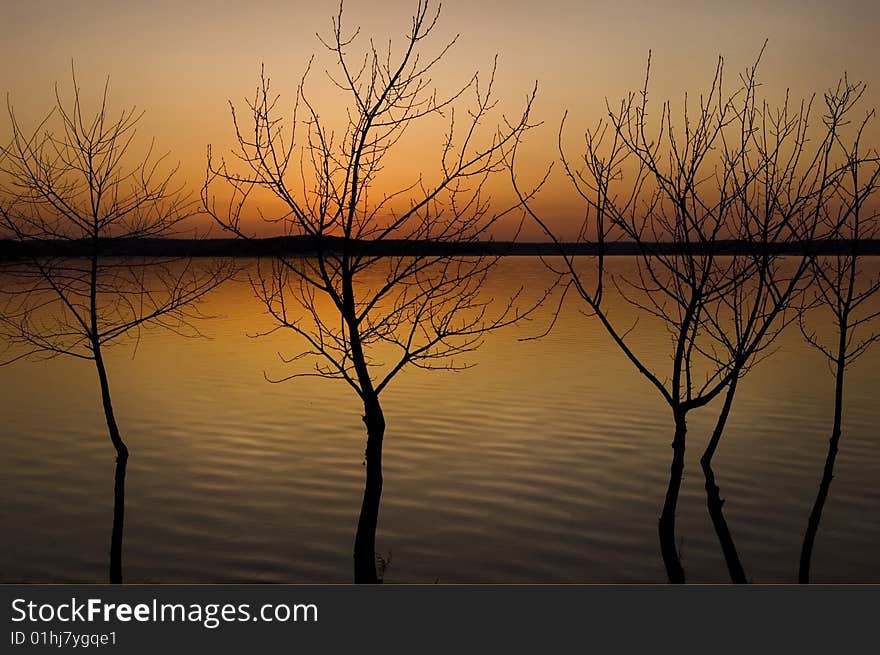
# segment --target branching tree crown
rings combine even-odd
[[[108,80],[95,113],[85,111],[74,73],[72,100],[65,100],[56,84],[56,107],[31,131],[24,130],[10,101],[6,102],[13,135],[0,162],[0,195],[3,199],[0,223],[17,244],[20,265],[9,267],[1,295],[5,301],[4,332],[21,354],[67,355],[94,360],[98,349],[149,324],[184,334],[199,334],[192,320],[198,316],[194,303],[222,279],[222,270],[178,259],[115,257],[120,245],[129,240],[171,236],[197,206],[174,180],[177,167],[165,167],[166,155],[155,155],[153,142],[141,156],[135,153],[137,125],[142,113],[126,108],[114,119],[108,110]]]
[[[865,266],[863,247],[864,242],[877,239],[880,234],[880,215],[876,198],[880,173],[880,156],[875,149],[864,149],[862,135],[875,114],[871,110],[859,124],[855,137],[848,141],[838,137],[835,146],[843,160],[839,175],[830,191],[833,201],[821,218],[823,229],[838,244],[838,254],[817,257],[814,261],[812,296],[806,304],[808,310],[799,314],[799,324],[806,341],[826,358],[832,368],[839,363],[841,372],[866,352],[880,337],[871,325],[880,314],[871,301],[880,290],[880,273]],[[830,315],[837,330],[832,344],[824,341],[820,331],[808,325],[813,311]],[[852,84],[844,81],[838,89],[838,104],[843,107],[856,105],[866,89],[864,84]]]
[[[401,49],[380,51],[371,40],[362,58],[351,54],[360,32],[345,32],[341,3],[329,38],[320,40],[334,59],[336,73],[327,73],[344,98],[347,118],[341,134],[325,123],[305,88],[311,63],[299,85],[291,117],[284,118],[264,72],[254,97],[247,104],[247,122],[232,105],[237,145],[233,158],[214,159],[209,151],[208,177],[201,197],[207,211],[226,229],[245,239],[248,201],[256,191],[269,191],[284,205],[281,215],[260,217],[280,225],[284,234],[312,240],[315,258],[286,257],[281,249],[271,263],[263,263],[255,277],[255,289],[280,327],[299,333],[318,362],[311,372],[293,374],[344,379],[362,397],[380,393],[404,366],[457,369],[467,365],[456,357],[475,349],[486,331],[517,319],[512,302],[494,308],[478,293],[495,259],[463,256],[437,244],[460,246],[491,236],[491,228],[516,208],[497,208],[486,188],[486,181],[505,166],[505,150],[527,129],[534,88],[521,114],[511,122],[500,115],[500,127],[486,135],[485,125],[494,114],[494,67],[486,80],[477,73],[446,97],[433,88],[431,75],[456,39],[428,55],[426,45],[440,14],[423,1],[418,6]],[[401,184],[383,177],[384,166],[411,126],[426,119],[446,117],[448,129],[438,145],[438,176],[414,173],[410,182]],[[228,204],[218,205],[212,188],[221,180],[233,191]],[[473,104],[463,112],[461,105],[469,96]],[[374,348],[382,348],[382,361],[372,355]]]

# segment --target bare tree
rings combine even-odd
[[[359,32],[343,30],[343,3],[332,23],[331,37],[321,40],[335,63],[332,76],[347,116],[341,134],[328,125],[306,91],[308,68],[298,87],[292,114],[285,123],[265,73],[247,107],[248,118],[244,125],[232,106],[237,146],[233,160],[213,160],[209,147],[207,180],[201,196],[205,207],[220,225],[240,238],[252,238],[241,221],[252,192],[262,189],[282,202],[281,214],[262,218],[279,224],[285,235],[307,241],[315,256],[288,256],[280,244],[269,263],[261,262],[251,281],[279,330],[289,330],[301,338],[306,350],[293,359],[310,358],[315,366],[284,379],[311,376],[344,380],[363,403],[367,434],[365,491],[354,546],[355,582],[377,582],[375,538],[382,488],[382,445],[387,423],[379,397],[405,368],[460,370],[469,365],[460,358],[478,347],[486,333],[522,318],[515,298],[494,302],[480,291],[496,259],[484,257],[474,243],[491,235],[490,229],[517,207],[497,208],[485,183],[505,166],[505,150],[525,131],[535,88],[527,97],[523,112],[513,121],[499,115],[496,128],[486,129],[495,113],[494,65],[488,79],[476,74],[445,97],[432,86],[431,75],[458,37],[430,54],[426,46],[440,14],[427,0],[419,1],[401,49],[379,50],[371,39],[361,56],[353,55]],[[446,131],[439,143],[437,174],[412,173],[409,183],[383,173],[397,145],[414,123],[432,125],[431,120],[446,120]],[[220,180],[231,193],[230,201],[218,206],[212,186]],[[472,102],[464,113],[460,105],[470,98]]]
[[[120,431],[113,406],[105,356],[106,347],[128,338],[138,340],[141,330],[152,325],[190,336],[199,334],[192,320],[199,316],[194,304],[224,279],[230,270],[225,265],[195,264],[190,260],[123,257],[118,254],[122,245],[144,238],[168,236],[185,220],[196,206],[174,182],[175,168],[163,171],[165,156],[154,156],[152,143],[144,155],[133,155],[137,124],[142,114],[128,108],[112,119],[107,105],[109,79],[96,109],[90,113],[83,104],[74,73],[72,100],[65,100],[56,84],[56,107],[30,132],[21,125],[10,102],[6,102],[13,135],[0,160],[0,223],[15,238],[17,261],[6,269],[0,295],[4,306],[0,326],[15,355],[7,361],[28,356],[45,357],[68,356],[93,362],[97,373],[108,433],[116,453],[115,500],[110,572],[111,582],[121,582],[125,471],[129,453]]]
[[[863,243],[878,236],[880,224],[875,197],[880,176],[880,158],[876,150],[862,151],[862,134],[874,115],[872,110],[858,125],[856,136],[851,141],[836,138],[835,147],[841,151],[845,162],[832,190],[833,201],[821,219],[841,254],[817,257],[813,267],[813,296],[808,304],[810,310],[799,315],[799,325],[807,343],[821,353],[826,359],[835,381],[832,428],[823,473],[804,537],[799,567],[799,583],[809,583],[813,547],[832,480],[842,432],[845,370],[870,348],[880,337],[872,326],[880,311],[871,303],[880,289],[880,276],[874,271],[865,271],[863,267]],[[858,102],[865,90],[865,84],[852,84],[844,80],[839,87],[835,99],[839,106],[851,106]],[[809,327],[814,312],[829,318],[836,329],[830,340],[823,339],[819,329]]]
[[[834,238],[833,228],[823,219],[843,170],[833,155],[861,93],[854,93],[860,87],[844,81],[824,96],[821,133],[810,130],[816,97],[792,107],[787,96],[781,107],[772,111],[766,102],[756,103],[755,66],[744,75],[745,102],[736,125],[742,137],[737,143],[737,161],[726,160],[725,165],[738,173],[737,192],[742,201],[732,229],[741,243],[747,244],[740,265],[753,268],[748,280],[723,297],[726,320],[713,321],[715,336],[734,369],[714,428],[701,459],[707,495],[707,505],[733,583],[748,582],[722,509],[723,504],[712,467],[712,459],[720,442],[741,378],[770,354],[775,340],[789,324],[802,316],[804,294],[810,282],[817,244]],[[818,146],[808,150],[807,144],[814,136]],[[729,158],[729,149],[722,148],[722,157]]]
[[[564,118],[558,138],[563,170],[588,209],[578,239],[594,243],[598,256],[589,259],[570,257],[561,246],[562,266],[551,264],[569,289],[576,292],[637,370],[654,386],[671,410],[674,429],[669,483],[659,523],[661,551],[670,582],[686,581],[675,539],[675,517],[684,464],[688,414],[724,394],[724,403],[703,459],[710,510],[735,582],[746,581],[723,519],[711,463],[733,402],[737,381],[767,353],[767,348],[794,315],[787,311],[800,293],[810,259],[803,242],[813,240],[826,190],[835,174],[828,162],[839,116],[835,116],[813,147],[807,147],[812,102],[792,106],[788,99],[775,111],[757,96],[756,63],[740,77],[740,83],[731,94],[723,89],[723,60],[719,59],[709,91],[695,104],[685,96],[681,125],[674,122],[669,101],[660,107],[656,123],[651,119],[648,89],[651,59],[642,92],[629,94],[615,110],[608,104],[608,117],[585,135],[585,151],[579,163],[572,162],[563,148]],[[608,313],[604,299],[606,285],[611,284],[644,318],[666,329],[670,339],[671,367],[665,374],[631,346],[631,334],[636,325],[623,326]],[[636,245],[638,268],[634,275],[612,275],[606,270],[607,242],[620,237]],[[536,214],[530,203],[551,173],[530,190],[520,188],[513,161],[511,167],[513,184],[528,212],[550,238],[559,243],[547,221]],[[791,266],[779,261],[793,246],[800,258]]]

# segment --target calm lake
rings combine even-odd
[[[637,372],[572,295],[548,337],[521,342],[546,330],[553,306],[528,322],[493,334],[465,359],[475,367],[463,372],[405,370],[382,395],[386,418],[383,492],[376,551],[390,560],[384,580],[394,583],[666,582],[656,529],[669,474],[672,416],[655,389]],[[125,582],[351,582],[352,547],[363,490],[365,439],[358,396],[342,381],[304,378],[274,385],[265,380],[308,369],[309,363],[284,364],[277,355],[295,356],[302,343],[292,332],[253,338],[273,325],[246,281],[231,281],[214,292],[203,305],[202,340],[157,331],[144,332],[139,341],[110,348],[107,361],[120,428],[131,452],[127,472],[124,559]],[[101,582],[106,581],[113,501],[114,454],[106,432],[95,370],[90,362],[58,358],[44,361],[21,361],[0,369],[0,526],[0,579],[5,582]],[[833,411],[833,379],[823,359],[793,327],[780,336],[777,352],[745,377],[714,464],[726,518],[750,581],[795,583],[803,535],[822,472]],[[877,431],[880,346],[861,358],[848,372],[841,449],[813,555],[812,578],[815,582],[880,582],[880,438]],[[678,542],[688,582],[727,582],[727,570],[707,509],[703,474],[698,462],[719,408],[717,403],[690,415],[686,473],[678,508]],[[553,279],[538,259],[504,259],[485,292],[501,298],[524,285],[537,291]],[[633,348],[659,367],[669,360],[668,336],[654,324],[642,323],[631,336]],[[610,289],[613,316],[623,325],[634,322],[635,311]],[[633,261],[618,257],[611,266],[625,270]]]

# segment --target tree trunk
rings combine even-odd
[[[819,490],[810,515],[802,547],[799,570],[799,583],[805,584],[810,582],[810,569],[812,553],[816,536],[821,520],[822,513],[831,485],[841,434],[843,399],[843,390],[845,363],[845,355],[839,355],[836,365],[835,404],[832,430],[822,478],[819,486]],[[842,352],[845,354],[845,342],[842,338],[840,343],[844,344]]]
[[[723,500],[720,496],[720,488],[716,485],[714,474],[710,464],[705,460],[701,460],[702,467],[705,475],[705,487],[707,495],[707,507],[725,559],[731,581],[736,584],[746,584],[748,580],[741,562],[732,536],[723,513]]]
[[[675,435],[672,443],[673,457],[670,469],[670,477],[664,504],[658,527],[661,550],[669,582],[678,584],[685,583],[685,575],[676,545],[675,532],[675,522],[677,503],[683,476],[684,466],[686,431],[686,413],[679,408],[674,408],[675,426]]]
[[[367,430],[367,442],[365,454],[365,467],[366,471],[365,488],[355,541],[354,554],[355,584],[374,584],[382,582],[376,569],[375,541],[383,482],[382,473],[382,447],[385,429],[385,420],[377,395],[373,394],[365,398],[363,420]]]
[[[115,472],[114,495],[114,509],[111,539],[109,579],[110,583],[122,584],[122,565],[123,531],[125,507],[125,482],[127,463],[127,458],[117,457]]]
[[[739,380],[739,375],[737,372],[732,378],[726,392],[724,402],[715,427],[705,450],[701,458],[701,463],[704,469],[708,466],[711,470],[711,461],[716,451],[726,425],[727,420],[729,416]]]
[[[748,582],[744,569],[741,562],[731,533],[723,513],[723,500],[720,496],[720,490],[715,481],[714,473],[711,466],[711,462],[720,441],[728,419],[736,391],[740,375],[736,374],[732,378],[725,395],[725,400],[708,444],[701,458],[701,464],[705,478],[705,486],[707,497],[707,508],[723,553],[731,581],[737,584],[744,584]]]
[[[100,384],[103,408],[110,438],[117,454],[117,458],[122,458],[127,460],[128,454],[128,449],[121,437],[113,409],[108,379],[101,351],[100,345],[95,345],[93,351]]]
[[[100,344],[94,343],[93,348],[94,358],[99,378],[104,412],[110,438],[116,452],[116,463],[114,485],[114,506],[110,553],[110,561],[109,582],[118,584],[122,582],[122,552],[125,506],[125,483],[128,455],[128,449],[121,437],[116,421],[111,398],[108,379],[101,351]]]

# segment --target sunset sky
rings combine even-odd
[[[574,135],[601,117],[606,96],[613,101],[642,84],[648,49],[653,51],[652,88],[658,100],[706,89],[719,54],[724,55],[730,80],[754,59],[766,38],[769,42],[760,74],[768,96],[779,97],[788,86],[797,98],[832,86],[843,72],[868,84],[867,106],[877,106],[880,8],[875,2],[848,0],[833,3],[814,0],[744,1],[738,2],[617,0],[613,2],[488,0],[480,2],[444,1],[438,30],[426,50],[435,52],[456,33],[462,35],[433,78],[438,88],[449,90],[478,69],[487,70],[498,53],[497,91],[505,113],[516,113],[535,80],[540,83],[534,118],[546,124],[530,134],[523,175],[535,175],[555,157],[556,130],[565,109]],[[53,82],[60,81],[62,92],[70,89],[69,65],[74,59],[84,97],[95,97],[109,74],[113,107],[134,105],[147,110],[140,129],[180,161],[182,177],[197,190],[204,176],[206,144],[222,150],[230,146],[231,128],[227,99],[237,103],[253,91],[263,62],[277,91],[292,103],[297,81],[312,53],[318,54],[312,89],[317,103],[339,104],[321,75],[331,63],[314,35],[327,33],[337,2],[257,0],[251,2],[156,0],[149,2],[32,0],[28,2],[4,2],[0,46],[0,91],[8,93],[20,122],[30,126],[53,105]],[[372,2],[347,1],[344,20],[381,44],[391,38],[400,43],[416,3],[412,0]],[[580,214],[579,205],[554,181],[541,203],[561,232]],[[429,130],[401,148],[427,159],[420,169],[431,170],[440,133]],[[5,114],[0,121],[0,137],[8,138],[9,122]]]

